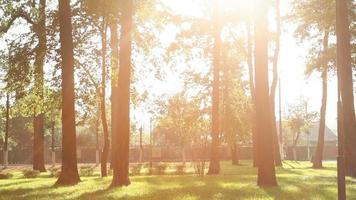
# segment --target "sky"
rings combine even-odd
[[[281,89],[282,99],[282,111],[285,116],[288,109],[288,106],[296,103],[303,99],[308,100],[308,111],[319,112],[321,104],[322,86],[320,75],[320,73],[315,72],[308,78],[305,76],[304,71],[306,66],[305,61],[308,52],[303,44],[299,44],[295,37],[293,35],[293,24],[283,24],[282,26],[283,32],[281,38],[281,46],[279,64],[282,85]],[[335,131],[337,127],[336,122],[337,112],[336,108],[337,102],[337,84],[335,78],[329,75],[328,101],[327,105],[326,122],[327,126]],[[195,1],[187,0],[163,0],[166,4],[178,13],[185,15],[192,15],[193,12],[196,16],[199,4]],[[283,16],[288,14],[291,0],[281,1],[281,15]],[[254,1],[235,0],[231,1],[241,1],[246,6],[252,6],[247,4]],[[277,97],[276,99],[277,106],[279,103]]]
[[[293,25],[288,24],[284,24],[281,42],[281,47],[279,65],[281,74],[282,86],[282,105],[283,113],[286,112],[288,105],[298,102],[302,98],[308,100],[308,110],[312,111],[319,112],[321,103],[321,97],[322,87],[319,73],[313,73],[307,80],[304,74],[305,66],[305,58],[308,52],[306,50],[305,46],[299,44],[293,35]],[[145,83],[141,84],[141,89],[151,89],[150,92],[173,94],[181,89],[182,85],[183,84],[179,83],[180,79],[175,73],[170,73],[164,82],[155,80],[152,74],[147,76],[145,79]],[[329,81],[326,123],[332,130],[336,130],[336,113],[337,90],[335,78],[333,77]],[[186,15],[200,15],[199,10],[199,0],[162,0],[166,5],[179,14]],[[163,43],[168,43],[174,39],[175,27],[173,25],[161,33],[161,39]],[[148,126],[149,122],[149,115],[137,111],[133,114],[138,116],[137,119]],[[282,16],[288,14],[291,0],[281,1],[281,12]],[[24,32],[28,31],[28,27],[20,27],[13,29],[10,35],[18,33],[20,30]],[[235,2],[233,3],[239,2],[244,6],[249,7],[252,1],[240,0],[229,0]],[[0,41],[0,45],[3,49],[5,45],[3,41]],[[278,97],[276,101],[278,106]]]

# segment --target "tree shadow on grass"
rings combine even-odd
[[[50,185],[48,186],[44,186],[33,188],[19,188],[11,190],[6,190],[0,191],[0,195],[1,199],[9,199],[13,200],[20,199],[46,199],[48,193],[45,191],[47,191],[54,188],[54,187]]]

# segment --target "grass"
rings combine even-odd
[[[49,172],[41,174],[39,178],[31,179],[24,179],[20,169],[11,169],[5,170],[14,174],[13,178],[6,180],[0,180],[0,199],[49,199],[53,200],[58,199],[125,199],[132,200],[136,199],[143,200],[147,199],[158,200],[162,199],[167,200],[191,200],[200,199],[204,200],[213,199],[220,199],[224,200],[233,199],[241,199],[245,200],[254,199],[301,200],[318,199],[323,200],[336,199],[337,195],[336,176],[336,167],[335,163],[326,163],[324,169],[320,170],[315,170],[310,168],[310,163],[306,162],[286,162],[283,168],[278,168],[277,172],[279,187],[263,189],[256,186],[256,169],[252,168],[249,162],[243,162],[241,166],[233,166],[228,162],[222,162],[222,172],[220,175],[199,177],[192,175],[137,176],[131,177],[132,184],[128,187],[124,188],[112,189],[108,188],[111,181],[111,177],[105,178],[100,178],[99,171],[95,171],[94,176],[90,177],[81,177],[82,181],[77,186],[59,187],[53,186],[57,178],[51,178]],[[347,191],[348,199],[356,199],[356,180],[347,178]]]

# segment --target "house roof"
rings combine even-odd
[[[310,133],[309,137],[310,141],[318,141],[319,129],[319,122],[314,122],[311,126],[309,130],[307,131]],[[326,124],[325,131],[325,141],[337,141],[337,136]],[[306,140],[307,138],[307,134],[301,134],[300,139],[302,140]],[[277,130],[279,133],[279,128],[277,125]],[[285,130],[286,129],[284,125],[284,132]],[[278,121],[277,123],[279,123]]]

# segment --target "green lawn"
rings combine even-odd
[[[279,168],[277,172],[278,174],[279,187],[266,189],[262,189],[256,186],[256,170],[250,167],[249,162],[244,162],[238,167],[230,165],[230,162],[222,162],[222,175],[198,177],[194,175],[174,175],[152,176],[137,176],[131,177],[132,184],[128,188],[114,189],[108,189],[112,177],[104,178],[98,176],[88,177],[82,177],[82,182],[75,186],[65,187],[54,187],[55,178],[50,178],[48,173],[43,173],[40,178],[30,179],[23,178],[20,170],[8,170],[16,175],[11,179],[5,180],[0,180],[0,199],[80,199],[143,199],[166,200],[172,199],[176,200],[181,199],[187,200],[200,199],[204,200],[213,199],[269,199],[292,200],[314,199],[327,200],[336,199],[336,167],[334,163],[325,164],[325,169],[321,170],[311,170],[309,162],[299,162],[301,163],[289,162],[285,163],[284,168]],[[347,185],[348,199],[356,199],[356,179],[347,179]],[[95,174],[99,175],[97,171]]]

